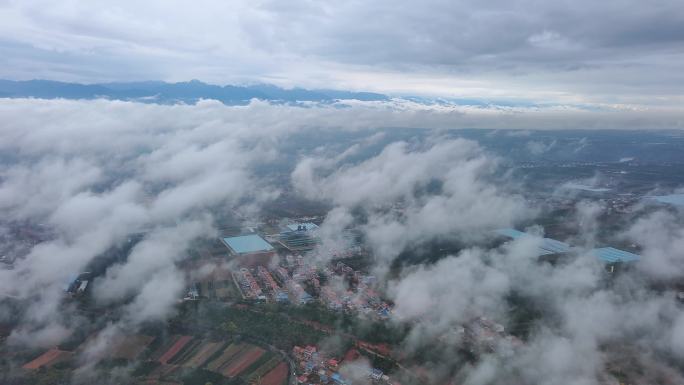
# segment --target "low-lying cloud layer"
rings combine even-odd
[[[484,315],[504,324],[506,328],[514,327],[511,315],[519,305],[511,305],[509,297],[512,292],[524,298],[543,313],[524,327],[530,332],[529,339],[512,354],[505,341],[500,341],[492,354],[486,354],[472,367],[445,355],[437,365],[466,384],[501,384],[513,382],[527,384],[565,383],[572,384],[601,384],[617,375],[630,373],[630,378],[642,370],[641,380],[672,384],[680,383],[684,378],[678,371],[682,368],[667,369],[681,358],[681,308],[674,299],[674,292],[653,292],[637,274],[617,277],[608,285],[600,263],[592,257],[583,253],[568,263],[557,266],[537,263],[535,251],[540,239],[521,239],[500,250],[469,249],[440,261],[433,266],[414,269],[390,284],[398,316],[416,323],[404,346],[407,351],[415,350],[436,339],[450,335],[472,319]],[[652,363],[653,357],[660,357],[661,364]],[[645,259],[654,257],[646,252]]]
[[[3,293],[33,300],[26,313],[30,320],[19,333],[37,333],[55,326],[64,329],[63,320],[45,317],[58,311],[60,289],[74,273],[82,272],[93,258],[127,242],[132,233],[144,234],[143,240],[134,246],[125,262],[115,263],[94,286],[95,299],[104,304],[129,299],[126,319],[134,324],[145,320],[164,318],[184,284],[174,264],[185,256],[184,250],[193,239],[214,236],[213,214],[235,210],[248,213],[278,195],[282,186],[274,185],[263,171],[289,158],[279,144],[291,135],[317,131],[370,129],[397,122],[411,124],[413,112],[389,111],[374,108],[292,107],[255,102],[245,107],[229,107],[210,101],[189,105],[162,106],[110,101],[16,100],[3,100],[0,106],[2,118],[0,149],[6,154],[0,189],[1,205],[6,221],[41,223],[54,233],[52,238],[31,248],[29,253],[16,261],[14,270],[0,270]],[[370,132],[367,138],[328,163],[305,155],[294,169],[293,181],[309,198],[331,200],[338,209],[332,211],[329,223],[337,212],[341,228],[350,224],[352,209],[363,206],[374,212],[364,230],[370,242],[388,262],[409,242],[434,236],[421,228],[440,226],[445,234],[464,228],[467,221],[479,223],[478,228],[508,223],[522,210],[521,202],[504,197],[479,177],[490,174],[495,165],[473,141],[435,139],[418,147],[405,142],[391,143],[377,156],[356,165],[342,166],[358,149],[375,143],[383,137]],[[402,216],[374,214],[379,207],[396,200],[404,201]],[[169,298],[155,301],[155,307],[148,307],[146,295],[164,291]],[[431,183],[439,183],[439,193],[419,194],[419,190],[428,188]],[[386,251],[392,233],[404,240]],[[320,179],[316,175],[321,167],[334,172]],[[494,206],[481,205],[485,200]]]
[[[487,177],[492,176],[496,163],[491,155],[487,156],[475,142],[464,140],[452,140],[442,141],[438,136],[421,145],[413,146],[406,142],[393,143],[384,148],[380,154],[361,163],[348,166],[339,165],[339,159],[322,158],[306,158],[299,162],[292,174],[293,184],[308,198],[328,200],[335,208],[331,217],[322,224],[323,229],[340,224],[339,217],[346,210],[348,218],[354,210],[362,209],[367,217],[366,223],[361,227],[369,246],[373,249],[375,257],[383,261],[379,266],[385,267],[409,245],[427,241],[439,236],[470,238],[479,236],[488,229],[509,225],[515,220],[524,217],[526,209],[522,198],[503,195]]]
[[[331,208],[319,232],[325,241],[319,255],[323,259],[326,247],[345,240],[338,236],[344,228],[356,227],[375,256],[373,268],[395,304],[396,317],[412,327],[402,346],[408,356],[433,341],[448,341],[463,323],[483,314],[509,327],[517,327],[512,297],[522,298],[540,312],[526,327],[530,337],[510,355],[511,346],[501,346],[475,363],[453,362],[448,352],[431,364],[442,381],[447,376],[471,385],[507,383],[591,385],[616,376],[616,356],[634,357],[644,370],[641,376],[656,382],[666,373],[671,383],[682,383],[676,362],[684,357],[684,316],[672,289],[658,289],[653,282],[683,277],[681,212],[655,212],[641,218],[621,236],[643,247],[643,259],[634,270],[607,282],[600,263],[584,250],[593,246],[602,206],[583,202],[576,207],[575,219],[584,230],[577,238],[578,256],[555,266],[537,262],[536,253],[541,238],[527,237],[497,248],[484,247],[488,230],[528,219],[537,212],[520,195],[510,194],[505,173],[498,173],[499,161],[473,141],[446,138],[437,129],[425,138],[390,141],[371,129],[390,126],[443,128],[475,121],[478,116],[490,124],[523,124],[527,118],[503,114],[474,116],[467,112],[385,109],[374,106],[294,107],[255,102],[247,106],[229,107],[213,101],[167,106],[111,101],[0,100],[0,149],[3,165],[0,187],[0,209],[6,222],[41,224],[50,230],[51,238],[30,248],[10,270],[0,270],[0,293],[26,301],[21,327],[14,330],[9,341],[17,344],[50,345],[64,340],[82,320],[61,306],[61,289],[70,276],[83,270],[94,258],[112,248],[125,245],[133,234],[143,235],[125,259],[112,264],[93,286],[94,299],[100,304],[118,306],[119,322],[108,326],[100,338],[90,341],[89,354],[97,358],[108,340],[151,321],[165,320],[174,313],[174,304],[186,286],[184,273],[177,267],[192,240],[216,237],[216,214],[238,211],[248,217],[290,187],[305,197],[328,204]],[[438,239],[458,241],[468,245],[460,252],[427,265],[407,266],[389,275],[391,263],[408,247]],[[296,145],[287,140],[324,133],[359,132],[368,129],[355,144]],[[270,171],[278,166],[286,175],[277,177]]]
[[[269,132],[250,133],[249,122],[234,120],[235,116],[213,115],[211,106],[161,107],[138,104],[102,102],[80,103],[23,101],[3,105],[2,150],[7,156],[0,193],[5,220],[41,223],[54,230],[55,238],[32,247],[28,255],[16,261],[14,270],[2,270],[2,290],[5,294],[33,299],[27,313],[33,322],[23,324],[37,332],[61,321],[46,315],[57,313],[60,289],[71,276],[83,270],[93,258],[113,247],[124,244],[133,233],[144,233],[144,239],[134,247],[127,260],[110,268],[105,277],[94,289],[95,298],[104,303],[134,297],[127,309],[127,319],[135,324],[149,319],[164,319],[185,285],[183,277],[173,264],[183,257],[189,242],[197,238],[215,236],[210,209],[231,209],[241,202],[245,207],[279,195],[277,188],[260,184],[253,172],[254,168],[272,158],[274,140],[286,130],[267,125]]]

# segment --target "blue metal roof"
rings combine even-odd
[[[655,202],[680,206],[684,206],[684,194],[670,194],[672,195],[654,196],[645,197],[646,200],[657,201]]]
[[[591,250],[590,253],[602,261],[607,263],[626,262],[630,262],[637,261],[641,258],[639,255],[611,247],[604,247]]]
[[[495,230],[496,233],[500,235],[508,237],[514,239],[516,239],[520,237],[529,235],[525,233],[511,228],[502,228],[504,229],[499,229]]]
[[[549,238],[544,238],[542,244],[540,248],[551,253],[562,253],[569,252],[571,249],[570,245],[564,242],[563,242]]]
[[[539,247],[539,255],[546,255],[550,254],[563,253],[571,251],[571,246],[564,242],[549,238],[543,238],[540,246]],[[495,231],[497,234],[508,237],[514,239],[531,236],[532,235],[510,228],[496,229]]]
[[[223,238],[223,240],[230,249],[236,253],[240,254],[274,250],[272,246],[257,234],[251,234],[240,236]]]
[[[68,291],[69,289],[74,283],[78,277],[78,275],[74,274],[72,274],[67,282],[64,283],[63,287],[63,291]]]

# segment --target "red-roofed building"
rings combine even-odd
[[[347,363],[352,362],[356,360],[360,357],[360,353],[355,349],[352,348],[347,351],[343,359],[343,361]]]

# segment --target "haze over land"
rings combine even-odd
[[[588,3],[532,2],[329,3],[291,2],[200,2],[192,5],[172,3],[0,1],[0,102],[0,383],[164,383],[295,384],[295,376],[319,383],[331,382],[333,374],[358,384],[684,384],[684,212],[680,201],[684,187],[684,80],[680,71],[684,41],[684,12],[678,1]],[[263,241],[268,247],[243,252],[233,242],[244,235]],[[298,345],[315,345],[322,360]]]

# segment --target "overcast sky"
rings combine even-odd
[[[183,81],[195,78],[216,84],[267,82],[287,86],[321,87],[457,97],[519,98],[533,101],[635,106],[679,106],[684,100],[684,4],[679,0],[661,0],[646,2],[636,0],[576,1],[498,0],[483,2],[471,0],[371,1],[192,1],[85,1],[0,0],[0,77],[12,79],[42,78],[84,82],[143,80]]]

